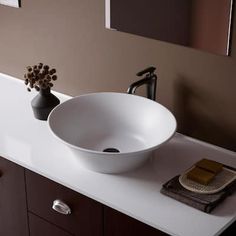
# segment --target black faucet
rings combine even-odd
[[[128,94],[134,94],[137,88],[145,84],[146,84],[147,88],[147,98],[155,101],[156,97],[156,91],[157,77],[155,73],[154,75],[154,71],[157,69],[155,67],[151,66],[137,73],[137,76],[141,76],[145,75],[146,76],[142,79],[137,81],[130,85],[130,86],[127,91]]]

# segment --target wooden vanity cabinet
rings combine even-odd
[[[0,157],[0,236],[78,236],[165,236],[168,235],[139,221],[84,196],[55,182],[23,168],[5,159]],[[71,214],[65,215],[59,213],[52,209],[53,201],[57,199],[61,200],[71,208]],[[236,235],[236,222],[220,235],[227,236]]]
[[[29,236],[28,229],[27,216],[26,193],[25,188],[24,169],[18,165],[15,164],[5,159],[0,157],[0,236]]]

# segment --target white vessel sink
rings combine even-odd
[[[176,121],[172,113],[163,106],[158,103],[143,97],[121,93],[95,93],[79,96],[71,99],[57,106],[51,113],[48,120],[49,127],[53,134],[61,141],[70,147],[77,157],[82,166],[94,171],[105,173],[118,173],[130,170],[139,166],[143,163],[150,157],[153,150],[158,148],[162,144],[168,141],[174,135],[176,128]]]

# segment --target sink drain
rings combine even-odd
[[[103,152],[114,153],[119,153],[120,151],[118,149],[114,148],[107,148],[103,150]]]

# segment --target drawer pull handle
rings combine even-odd
[[[71,214],[71,210],[70,208],[67,204],[62,201],[57,199],[58,200],[54,200],[53,203],[52,209],[61,214],[67,215]]]

